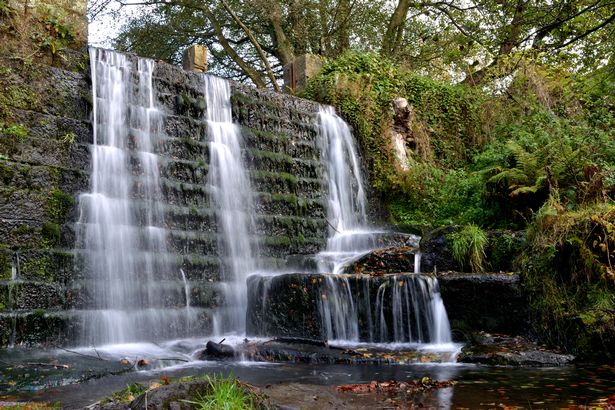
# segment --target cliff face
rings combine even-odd
[[[91,83],[87,53],[76,37],[60,54],[41,51],[41,58],[26,61],[17,47],[7,50],[14,59],[3,60],[0,69],[0,83],[3,91],[0,101],[0,347],[15,344],[70,344],[74,338],[75,315],[87,305],[87,292],[84,287],[82,270],[76,260],[75,224],[78,219],[78,194],[89,190],[91,132]],[[256,225],[261,238],[261,254],[270,267],[284,266],[288,254],[311,254],[323,248],[327,232],[325,196],[326,185],[323,181],[317,137],[317,104],[296,98],[233,83],[232,88],[233,119],[241,128],[245,144],[244,155],[256,195]],[[188,279],[191,306],[207,309],[220,305],[217,229],[206,186],[209,158],[205,115],[206,105],[200,76],[160,62],[154,73],[156,97],[166,116],[164,126],[168,139],[156,149],[159,159],[163,198],[159,199],[169,231],[169,245]],[[206,314],[200,322],[204,332],[209,331],[210,319]],[[9,17],[17,22],[17,14]]]

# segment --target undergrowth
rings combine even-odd
[[[615,359],[615,274],[615,205],[603,203],[593,205],[574,211],[566,211],[558,198],[552,196],[537,214],[536,221],[529,230],[529,240],[531,244],[521,263],[525,285],[529,292],[534,330],[552,344],[584,357],[605,361]]]

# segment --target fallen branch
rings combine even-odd
[[[334,226],[333,225],[329,220],[325,218],[325,220],[327,223],[335,232],[340,233],[342,233]]]
[[[55,345],[51,345],[55,348],[74,354],[81,356],[86,357],[97,359],[103,361],[109,361],[111,360],[103,359],[95,349],[94,350],[98,356],[94,356],[82,353],[68,349]]]
[[[65,364],[59,364],[45,363],[41,363],[27,362],[26,365],[30,366],[49,367],[57,368],[68,369],[70,368],[70,366]]]
[[[189,362],[189,360],[181,358],[157,358],[154,360],[167,361],[174,361]]]

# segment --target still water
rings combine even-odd
[[[154,345],[150,354],[172,365],[162,368],[121,373],[124,368],[103,350],[93,355],[89,352],[45,351],[29,351],[13,350],[0,352],[0,408],[2,401],[40,401],[60,403],[62,408],[82,408],[134,382],[145,382],[159,380],[160,376],[176,377],[201,374],[231,374],[246,382],[258,385],[285,383],[300,383],[308,385],[325,386],[376,381],[417,379],[427,376],[437,380],[454,380],[458,382],[452,387],[431,391],[417,397],[414,404],[432,408],[502,408],[506,406],[514,408],[577,408],[581,406],[606,407],[610,397],[613,405],[615,390],[615,366],[573,366],[558,368],[512,368],[465,365],[452,363],[396,365],[321,365],[236,362],[186,361],[181,354],[170,354],[168,349],[160,349],[157,356]],[[60,367],[41,366],[40,363],[55,364]]]

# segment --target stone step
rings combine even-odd
[[[0,313],[0,346],[74,346],[78,344],[83,345],[83,340],[87,338],[87,323],[97,323],[105,316],[105,311],[85,310],[47,311],[40,309],[35,311],[25,312]],[[188,314],[186,307],[172,309],[126,312],[136,325],[143,327],[143,333],[148,335],[150,341],[160,341],[184,337],[209,335],[212,330],[212,322],[213,310],[204,308],[192,308]],[[85,344],[92,344],[88,340]]]

